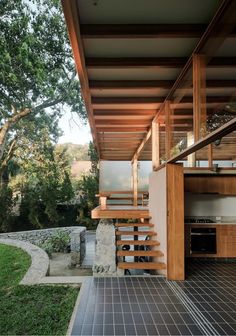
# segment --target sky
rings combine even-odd
[[[89,143],[92,139],[90,130],[89,125],[85,125],[80,121],[78,116],[77,116],[74,112],[73,117],[73,119],[71,114],[68,110],[61,118],[59,124],[59,126],[62,130],[64,134],[59,139],[59,143],[68,143],[68,142],[76,144],[82,144]]]

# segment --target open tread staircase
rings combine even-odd
[[[117,246],[118,268],[128,270],[132,269],[141,270],[162,270],[166,269],[166,263],[155,261],[164,256],[163,252],[156,249],[160,244],[160,242],[156,240],[157,233],[153,230],[154,224],[147,222],[141,222],[135,223],[116,223],[116,238],[117,236],[116,244]],[[124,257],[134,257],[134,261],[126,261]],[[121,236],[131,237],[129,239],[122,239]],[[142,239],[145,235],[146,239]],[[120,249],[123,245],[124,249]],[[126,247],[130,245],[130,249]],[[155,258],[154,261],[151,259]],[[129,228],[130,230],[126,229]]]
[[[155,250],[151,251],[152,250],[148,251],[132,251],[118,250],[117,252],[117,256],[145,256],[160,257],[164,256],[163,252],[159,251],[160,250],[154,251]]]
[[[116,235],[119,236],[123,235],[126,236],[130,236],[128,235],[135,236],[156,236],[157,234],[156,232],[152,231],[122,231],[118,230],[120,231],[116,231]]]
[[[145,246],[158,246],[161,244],[158,241],[148,240],[147,241],[143,240],[117,240],[117,244],[118,246],[120,245],[124,246],[122,245],[128,245]]]
[[[142,223],[116,223],[115,226],[118,227],[154,227],[154,224],[150,223],[144,223],[146,224]]]
[[[147,262],[138,262],[140,263],[132,262],[119,262],[118,265],[119,268],[122,269],[127,269],[127,263],[130,270],[131,269],[148,269],[152,270],[157,269],[157,270],[166,269],[166,267],[165,263]]]

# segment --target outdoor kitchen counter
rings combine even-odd
[[[223,225],[236,225],[235,221],[234,223],[226,222],[219,222],[217,223],[185,223],[185,225],[197,226],[200,227],[198,226],[209,227],[213,227]]]

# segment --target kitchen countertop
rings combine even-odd
[[[236,223],[227,223],[223,222],[221,223],[217,222],[219,223],[185,223],[185,225],[198,225],[199,227],[199,225],[203,226],[201,225],[206,226],[214,226],[218,225],[216,226],[221,225],[236,225]]]

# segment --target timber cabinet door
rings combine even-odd
[[[210,193],[214,194],[231,195],[236,195],[236,176],[214,176],[210,175],[204,176],[187,176],[185,175],[184,183],[184,187],[185,191],[189,192],[200,193]]]
[[[217,226],[217,256],[219,257],[232,258],[236,258],[236,224],[232,225],[221,225]]]

